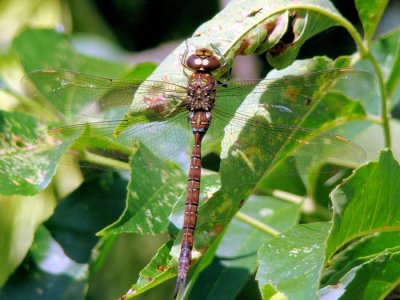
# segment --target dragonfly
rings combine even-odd
[[[357,166],[365,160],[365,154],[362,148],[343,136],[314,129],[298,126],[309,116],[319,117],[327,113],[328,108],[322,100],[333,87],[357,83],[365,77],[364,71],[348,68],[323,70],[299,76],[288,76],[277,79],[262,79],[234,81],[222,84],[212,74],[227,65],[226,59],[216,49],[198,48],[190,56],[187,48],[181,58],[182,67],[190,72],[186,86],[163,81],[141,80],[115,80],[70,71],[49,69],[32,72],[29,77],[36,85],[40,93],[46,97],[54,99],[53,108],[62,112],[64,118],[72,122],[75,114],[88,119],[84,122],[50,129],[43,135],[49,140],[62,141],[79,132],[79,139],[88,141],[89,151],[116,161],[128,161],[129,152],[137,145],[137,140],[163,158],[172,159],[191,148],[182,231],[182,239],[177,271],[177,281],[174,296],[176,297],[185,282],[191,265],[199,201],[202,164],[202,143],[210,133],[209,149],[221,152],[227,151],[221,144],[228,141],[231,153],[240,151],[245,156],[245,148],[251,146],[243,133],[244,128],[255,130],[258,137],[263,141],[265,154],[274,157],[277,150],[299,162],[297,171],[301,173],[309,172],[311,163],[331,161],[350,166]],[[68,163],[75,163],[76,151],[71,151],[62,159]],[[95,137],[106,138],[122,147],[111,147],[102,140],[96,141]],[[97,167],[96,163],[79,160],[77,164],[84,167]],[[278,171],[285,175],[290,175],[294,172],[283,165]],[[186,135],[193,135],[192,142],[188,144]],[[139,97],[140,101],[132,102],[133,97]],[[282,144],[286,145],[287,151],[282,150]]]

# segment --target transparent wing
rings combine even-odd
[[[168,109],[175,109],[185,98],[185,88],[165,81],[121,80],[112,79],[83,74],[75,72],[60,70],[41,70],[30,73],[26,78],[34,83],[38,93],[46,99],[58,113],[67,116],[72,116],[78,114],[82,116],[95,117],[99,117],[105,111],[110,110],[123,109],[125,114],[132,107],[138,110],[152,110],[154,113],[154,119],[156,114],[166,113]],[[134,97],[139,98],[141,101],[134,102]]]
[[[338,91],[346,95],[352,99],[359,99],[362,95],[359,89],[366,88],[370,88],[375,85],[375,79],[373,75],[367,71],[348,68],[343,68],[339,69],[333,69],[315,72],[297,76],[286,76],[282,78],[275,78],[235,81],[230,83],[226,86],[219,86],[217,89],[217,108],[220,107],[233,116],[240,105],[243,111],[253,112],[256,110],[268,110],[272,116],[276,114],[277,118],[273,123],[281,123],[278,116],[283,116],[283,121],[292,124],[291,120],[301,118],[305,115],[322,96],[328,92]],[[250,93],[253,98],[259,97],[258,108],[253,101],[246,104],[241,104]]]
[[[59,118],[55,124],[55,128],[43,133],[41,138],[46,139],[52,143],[61,143],[71,136],[79,136],[73,150],[64,156],[62,163],[87,167],[101,167],[102,163],[116,168],[121,165],[111,160],[121,160],[125,163],[139,141],[164,158],[173,158],[178,153],[177,148],[186,149],[186,145],[181,141],[187,140],[188,134],[187,130],[186,113],[180,104],[186,95],[185,88],[180,86],[161,81],[123,80],[117,80],[82,74],[74,72],[57,70],[42,70],[30,73],[28,79],[37,85],[37,95],[45,98],[47,104]],[[115,132],[116,126],[129,122],[130,127],[126,130],[117,135]],[[134,116],[130,120],[124,117],[129,110],[135,111]],[[78,156],[84,159],[94,160],[96,163],[77,161]],[[110,160],[101,159],[105,156]],[[134,96],[139,100],[134,102]]]
[[[248,148],[256,142],[248,138],[252,135],[242,133],[256,131],[261,147],[273,162],[279,153],[291,154],[304,172],[308,171],[309,162],[317,158],[354,165],[363,160],[364,154],[362,149],[347,139],[339,136],[312,129],[321,129],[332,108],[328,100],[322,101],[328,92],[339,91],[354,97],[355,87],[371,78],[370,74],[359,70],[349,69],[335,69],[298,76],[290,76],[279,79],[270,79],[232,82],[227,86],[218,86],[213,121],[203,144],[208,151],[220,152],[223,137],[225,152],[230,147],[238,150]],[[80,132],[80,149],[91,148],[94,153],[107,154],[112,157],[127,157],[139,140],[163,158],[171,159],[190,149],[191,143],[191,132],[186,120],[187,113],[182,105],[186,98],[185,88],[174,84],[162,81],[131,81],[115,80],[66,71],[44,70],[30,74],[30,78],[38,87],[39,92],[48,99],[60,114],[74,121],[77,114],[80,124],[67,126],[48,131],[45,135],[50,139],[59,140]],[[122,123],[126,122],[126,129],[116,136],[115,128]],[[135,111],[129,118],[123,118],[128,109]],[[131,100],[139,96],[137,102]],[[92,117],[86,120],[83,116]]]
[[[353,167],[358,165],[366,159],[363,149],[345,137],[325,132],[325,129],[349,120],[350,115],[346,116],[346,106],[345,101],[354,100],[360,86],[374,84],[374,77],[368,72],[352,69],[334,69],[297,76],[290,76],[279,79],[233,82],[227,88],[219,87],[217,105],[213,112],[215,117],[224,120],[223,123],[227,123],[222,148],[227,150],[221,154],[223,158],[233,154],[240,155],[248,160],[256,147],[262,152],[270,163],[269,168],[275,168],[273,164],[280,163],[286,159],[286,167],[281,167],[278,173],[283,174],[293,173],[293,164],[297,169],[299,173],[308,173],[313,165],[328,162]],[[348,107],[354,108],[354,103],[347,103]]]

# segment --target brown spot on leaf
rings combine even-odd
[[[217,224],[217,226],[216,224],[210,232],[210,235],[216,235],[221,232],[221,231],[223,227],[223,225],[221,224]]]
[[[118,300],[126,300],[127,298],[127,296],[131,295],[137,292],[135,291],[137,290],[131,289],[129,289],[127,293],[119,298]]]
[[[164,96],[160,95],[155,95],[151,97],[144,97],[144,102],[148,107],[149,109],[157,112],[162,114],[167,111],[167,100]]]
[[[241,55],[245,55],[246,49],[248,49],[249,45],[251,44],[251,40],[249,38],[245,38],[241,40],[240,46],[238,50],[236,51],[235,55],[237,56]]]
[[[199,251],[197,252],[204,253],[210,248],[207,246],[205,246],[203,247],[197,250]],[[193,264],[193,261],[192,262]]]
[[[273,19],[267,19],[266,21],[260,24],[261,28],[264,29],[267,33],[267,35],[271,35],[270,34],[275,28],[277,24],[277,21]]]
[[[290,100],[293,106],[293,103],[298,96],[299,95],[299,91],[296,88],[288,86],[286,89],[286,95]]]
[[[296,41],[298,37],[296,36],[295,31],[295,26],[298,15],[295,13],[289,15],[289,19],[288,26],[286,29],[286,31],[280,40],[268,51],[271,56],[277,56],[285,52],[288,47]],[[277,30],[282,30],[279,25],[287,24],[286,23],[286,19],[284,22],[281,16],[275,23]]]
[[[243,207],[243,206],[245,202],[242,198],[239,203],[239,208]]]
[[[165,272],[167,268],[164,266],[159,264],[158,266],[157,264],[157,270],[161,272]]]
[[[268,50],[269,54],[274,57],[274,56],[278,56],[280,54],[285,52],[288,46],[289,45],[285,44],[281,41],[279,41],[276,45]]]
[[[259,9],[251,11],[247,16],[248,17],[253,17],[257,15],[260,11],[262,11],[263,8],[259,8]]]

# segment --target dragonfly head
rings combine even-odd
[[[193,70],[200,71],[208,72],[213,71],[217,69],[221,66],[221,63],[219,59],[214,55],[212,51],[206,48],[198,48],[200,49],[196,49],[195,54],[190,55],[187,59],[186,62],[186,66]]]

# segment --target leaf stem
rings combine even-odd
[[[387,106],[388,100],[386,94],[385,84],[383,79],[383,75],[378,62],[377,61],[370,51],[364,44],[361,37],[358,33],[354,26],[348,21],[345,18],[339,17],[337,15],[329,13],[324,10],[320,10],[314,9],[322,14],[326,15],[334,20],[348,31],[351,36],[356,44],[360,52],[361,56],[369,60],[371,63],[375,71],[375,73],[378,79],[378,83],[380,91],[381,109],[381,117],[384,134],[385,142],[385,147],[390,148],[391,146],[391,142],[389,121],[388,104]],[[303,5],[302,7],[307,7],[305,6]]]
[[[253,227],[258,229],[263,232],[274,237],[279,235],[281,233],[280,232],[271,227],[256,219],[246,214],[239,211],[239,212],[236,213],[235,218],[242,222],[247,224]]]
[[[366,116],[366,120],[370,121],[379,125],[382,125],[382,120],[378,117],[374,116],[376,115],[367,114]]]
[[[384,81],[382,72],[378,62],[377,61],[373,55],[372,55],[369,51],[367,56],[371,63],[375,71],[375,73],[378,79],[379,91],[380,89],[381,108],[380,117],[381,115],[382,124],[384,132],[385,143],[385,147],[390,148],[391,146],[390,128],[389,123],[389,116],[388,105],[389,99],[386,94],[386,89]]]
[[[129,164],[121,161],[109,158],[95,154],[92,153],[87,151],[84,151],[83,157],[85,161],[113,169],[118,169],[128,171],[132,170],[131,169]]]
[[[303,203],[306,199],[307,198],[294,194],[284,191],[280,190],[273,189],[275,190],[268,189],[266,189],[263,191],[275,197],[285,201],[299,205]]]

